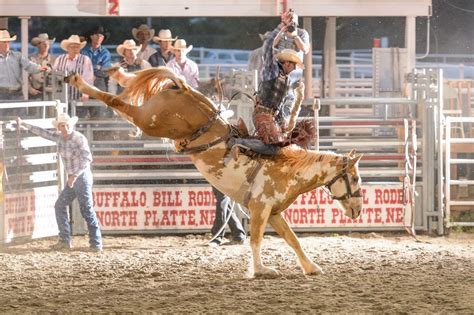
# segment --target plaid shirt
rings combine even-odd
[[[39,136],[57,143],[58,153],[61,157],[64,163],[67,174],[70,175],[79,176],[83,171],[89,167],[92,160],[92,155],[86,137],[77,131],[72,131],[65,140],[60,133],[56,131],[46,130],[42,128],[25,123],[22,124],[33,133]]]
[[[289,81],[288,74],[283,73],[281,66],[274,56],[273,42],[280,30],[277,26],[265,40],[263,46],[263,54],[264,58],[262,72],[262,82],[261,82],[257,93],[259,102],[264,106],[272,109],[276,111],[279,111],[287,96],[289,88]]]

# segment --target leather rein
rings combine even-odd
[[[342,201],[355,197],[361,198],[362,197],[360,188],[353,192],[350,183],[348,175],[348,164],[349,162],[347,157],[343,157],[343,161],[345,165],[343,171],[334,177],[334,178],[324,185],[328,188],[330,195],[333,200],[340,200]],[[332,194],[331,187],[340,177],[344,180],[346,188],[346,193],[340,196],[333,196]]]

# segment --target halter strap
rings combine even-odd
[[[331,187],[338,179],[343,178],[346,186],[346,193],[340,196],[332,196],[331,194],[332,199],[337,200],[346,200],[353,197],[362,197],[361,193],[360,188],[353,192],[352,191],[347,172],[348,168],[348,161],[347,157],[343,157],[343,161],[345,165],[342,172],[337,175],[331,180],[327,183],[325,185],[331,193]]]

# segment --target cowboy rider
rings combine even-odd
[[[264,62],[262,72],[262,81],[257,92],[255,108],[253,114],[253,119],[258,139],[231,138],[228,143],[234,158],[236,160],[241,149],[250,149],[257,153],[267,155],[274,155],[278,153],[279,148],[287,139],[288,132],[291,132],[292,127],[288,128],[287,120],[295,120],[296,116],[289,119],[282,109],[291,86],[295,86],[294,91],[302,94],[304,90],[304,84],[300,81],[292,83],[289,77],[291,72],[298,67],[304,69],[301,59],[297,52],[291,49],[284,49],[274,55],[273,44],[276,36],[291,23],[291,14],[283,14],[281,24],[267,36],[263,45],[264,55]],[[298,114],[299,110],[292,110],[290,115],[294,116]]]

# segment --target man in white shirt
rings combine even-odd
[[[199,78],[199,70],[197,64],[186,56],[192,50],[193,46],[187,46],[185,39],[179,39],[175,41],[172,49],[174,54],[175,54],[175,58],[169,61],[166,66],[170,68],[177,74],[182,76],[188,85],[194,88],[198,88]]]

